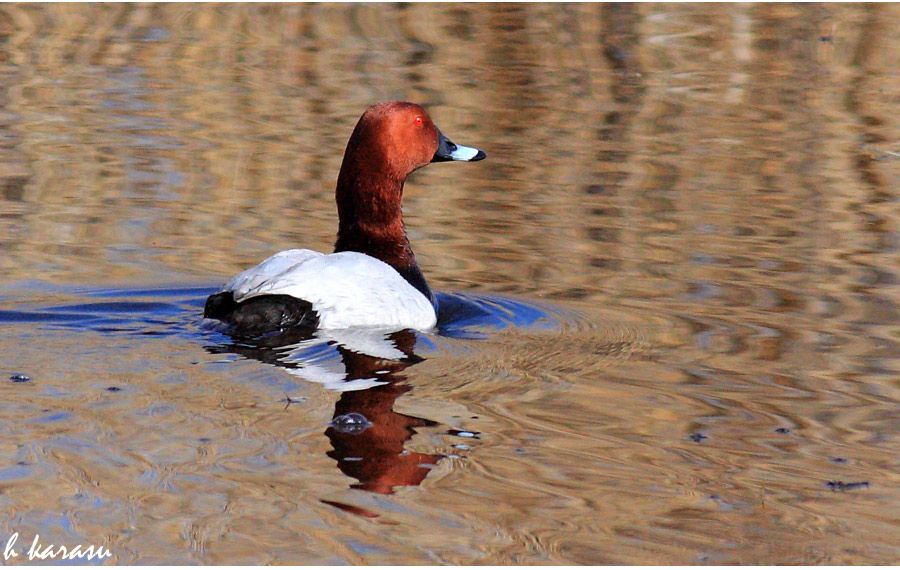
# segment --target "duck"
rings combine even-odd
[[[334,251],[328,254],[306,249],[292,249],[279,252],[234,277],[206,300],[203,317],[219,321],[234,335],[254,336],[300,329],[312,331],[362,327],[395,330],[410,329],[426,331],[436,327],[438,311],[437,301],[416,260],[407,235],[401,205],[405,181],[411,173],[433,162],[477,162],[487,157],[480,149],[455,144],[440,131],[422,105],[405,101],[388,101],[371,106],[361,115],[347,143],[337,181],[335,194],[338,217],[338,228]]]

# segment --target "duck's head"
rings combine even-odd
[[[354,156],[357,168],[373,171],[380,171],[401,182],[413,171],[432,162],[455,161],[477,161],[486,158],[485,153],[479,149],[457,145],[441,133],[423,107],[414,103],[398,101],[392,101],[374,105],[368,108],[360,118],[349,141],[345,157]]]

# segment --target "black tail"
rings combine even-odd
[[[295,329],[304,329],[315,330],[318,326],[319,318],[309,302],[286,295],[265,295],[251,298],[239,303],[235,301],[232,292],[226,291],[212,295],[207,299],[204,310],[204,317],[218,320],[229,325],[231,334],[246,336],[256,336],[267,333]]]

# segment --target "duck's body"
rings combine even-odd
[[[480,150],[456,146],[442,135],[421,107],[410,103],[394,102],[372,106],[361,117],[348,143],[336,190],[339,224],[335,253],[328,254],[302,249],[282,251],[236,276],[207,300],[204,316],[226,322],[236,333],[257,334],[297,327],[332,329],[367,327],[428,330],[436,325],[437,317],[434,297],[416,261],[405,232],[401,208],[403,185],[408,174],[430,162],[449,160],[476,161],[486,156]]]
[[[245,327],[280,328],[302,326],[332,329],[360,327],[411,328],[425,331],[436,324],[435,308],[430,300],[407,281],[392,267],[381,261],[365,254],[349,251],[329,254],[303,249],[293,249],[280,252],[236,276],[224,286],[222,294],[229,294],[234,304],[231,320],[254,321],[242,323]],[[306,305],[294,302],[289,299],[306,301]],[[256,316],[273,310],[277,313]]]

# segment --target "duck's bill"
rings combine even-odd
[[[486,154],[479,149],[455,144],[438,131],[438,148],[431,162],[456,161],[467,161],[472,162],[481,160],[486,158]]]

